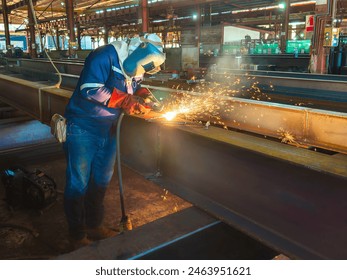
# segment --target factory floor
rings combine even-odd
[[[54,179],[57,186],[58,196],[57,200],[47,208],[40,211],[23,206],[16,209],[11,208],[6,201],[5,185],[0,181],[0,259],[52,259],[73,250],[68,241],[67,226],[63,209],[63,194],[65,182],[65,169],[66,165],[61,146],[49,135],[49,128],[36,121],[28,121],[20,123],[0,125],[0,165],[1,171],[7,168],[20,165],[30,172],[38,169]],[[127,214],[131,220],[133,228],[138,227],[191,206],[189,203],[170,193],[164,189],[147,180],[139,174],[123,166],[123,183],[125,190],[125,199]],[[117,174],[116,171],[107,192],[105,202],[105,215],[104,224],[109,227],[118,230],[121,217]],[[11,138],[17,140],[11,142]],[[22,128],[18,129],[19,124]]]

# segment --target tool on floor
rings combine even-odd
[[[6,201],[12,208],[16,209],[23,206],[29,208],[40,210],[44,209],[55,202],[57,198],[57,189],[56,184],[53,179],[40,170],[36,170],[31,173],[22,167],[13,167],[5,170],[0,173],[2,182],[5,188],[6,197]]]
[[[119,117],[117,122],[116,137],[117,147],[116,154],[117,152],[116,158],[117,156],[117,169],[118,173],[119,189],[120,196],[121,212],[122,215],[119,227],[121,233],[122,232],[132,230],[132,224],[130,218],[126,215],[125,208],[124,197],[123,184],[121,167],[120,146],[120,131],[122,120],[124,116],[124,112],[122,112]]]

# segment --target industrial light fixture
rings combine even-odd
[[[279,3],[278,6],[279,9],[285,9],[286,6],[285,3]]]
[[[192,18],[194,19],[192,20],[196,20],[198,16],[196,15],[198,14],[193,14]]]

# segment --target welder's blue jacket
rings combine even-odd
[[[127,92],[126,81],[121,69],[117,52],[114,46],[110,44],[101,47],[91,52],[85,60],[85,64],[76,87],[70,100],[66,108],[65,115],[67,121],[75,124],[82,128],[98,135],[104,135],[109,132],[113,122],[118,119],[122,109],[116,108],[108,108],[107,103],[110,98],[114,88]],[[132,86],[134,91],[138,85],[134,82]]]

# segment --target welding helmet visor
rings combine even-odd
[[[162,44],[159,37],[155,34],[150,34],[143,37],[133,39],[129,46],[129,53],[128,57],[124,60],[123,64],[123,68],[125,72],[128,76],[140,76],[146,73],[150,74],[154,74],[160,71],[160,67],[165,61],[166,57],[163,51]]]

